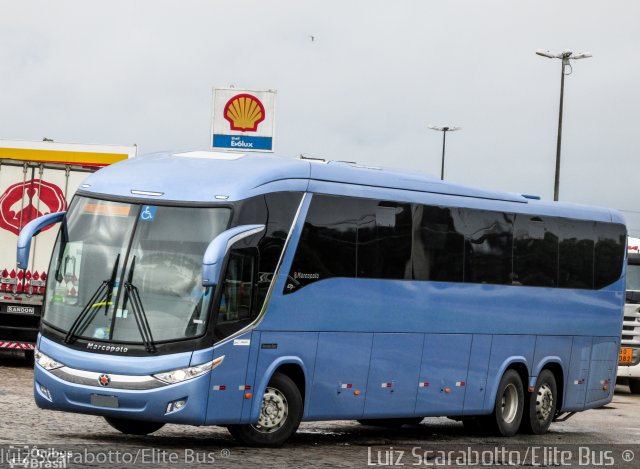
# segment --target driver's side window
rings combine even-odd
[[[231,252],[223,282],[215,333],[216,338],[227,337],[251,323],[256,317],[258,313],[255,303],[255,286],[257,278],[257,249],[237,250]]]

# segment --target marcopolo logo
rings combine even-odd
[[[231,98],[226,104],[223,113],[224,117],[230,124],[231,130],[238,131],[243,131],[256,132],[259,124],[265,119],[265,108],[261,101],[255,96],[248,94],[240,94]]]
[[[87,343],[87,349],[91,350],[109,352],[120,352],[124,353],[128,352],[128,348],[123,346],[119,346],[104,344],[98,344],[91,342]]]
[[[33,179],[23,184],[22,182],[11,185],[0,197],[0,228],[4,229],[18,235],[21,228],[34,219],[46,214],[65,210],[67,205],[62,190],[56,185],[40,179]],[[50,228],[46,227],[43,231]]]
[[[98,379],[100,386],[107,386],[110,384],[111,380],[110,376],[106,374],[101,374]]]

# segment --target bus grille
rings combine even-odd
[[[637,304],[625,304],[624,319],[622,331],[621,341],[623,345],[640,346],[640,306]]]

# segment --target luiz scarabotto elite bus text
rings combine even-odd
[[[102,169],[84,180],[66,212],[47,214],[25,226],[18,241],[18,263],[28,261],[31,238],[44,228],[59,222],[59,231],[49,270],[35,370],[35,399],[40,408],[99,415],[123,433],[148,434],[168,423],[224,426],[244,444],[278,446],[288,439],[303,420],[355,419],[366,425],[398,426],[430,416],[450,416],[471,429],[509,436],[521,430],[541,435],[552,422],[612,400],[624,303],[626,231],[622,215],[612,210],[536,200],[522,195],[482,190],[447,183],[424,176],[339,162],[319,162],[233,153],[193,152],[140,156]],[[68,278],[77,279],[76,295],[58,294]]]

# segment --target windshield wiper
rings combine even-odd
[[[106,314],[110,305],[114,286],[120,259],[120,254],[118,254],[113,268],[111,276],[108,280],[104,280],[90,298],[74,321],[64,340],[67,344],[73,342],[77,336],[85,330],[93,320],[100,309],[101,306],[104,305]]]
[[[140,333],[145,349],[150,353],[154,353],[158,350],[155,345],[148,319],[141,300],[138,288],[132,283],[134,268],[135,270],[135,255],[132,261],[127,280],[124,285],[125,291],[125,296],[123,302],[123,312],[126,308],[127,302],[130,298],[131,307],[134,315],[135,321]]]

